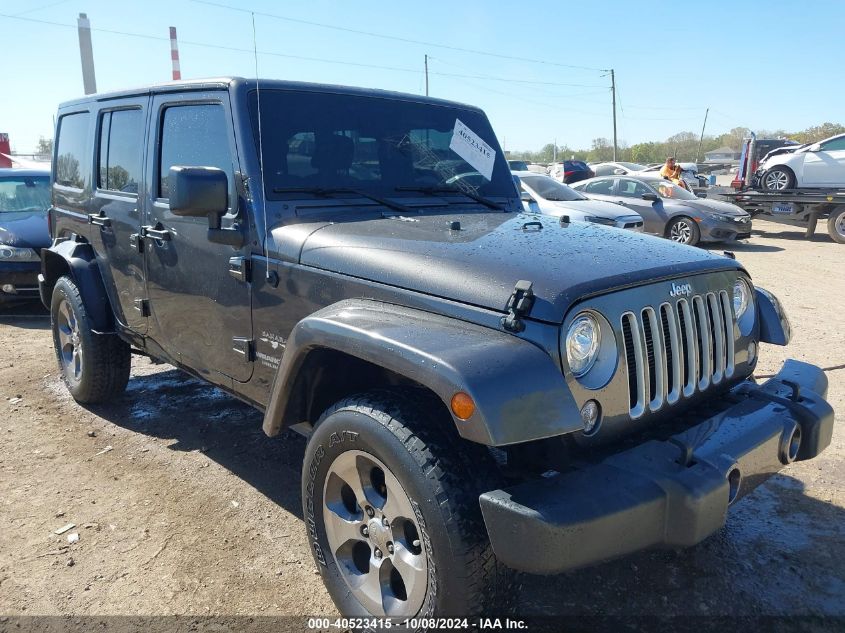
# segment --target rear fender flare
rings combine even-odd
[[[42,250],[42,270],[40,284],[42,301],[48,309],[55,283],[63,274],[69,274],[79,288],[82,299],[95,330],[101,333],[114,332],[114,320],[106,290],[94,251],[90,244],[68,240],[56,243],[48,249]]]
[[[470,395],[477,406],[468,421],[452,416],[458,432],[464,439],[487,445],[499,446],[560,435],[583,429],[579,410],[557,364],[546,352],[530,342],[502,331],[423,311],[366,300],[344,300],[323,309],[300,321],[292,330],[272,385],[263,425],[266,435],[275,436],[285,425],[301,421],[286,419],[292,385],[307,356],[314,350],[331,349],[385,368],[431,390],[449,407],[453,395],[461,390]]]

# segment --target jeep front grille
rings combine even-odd
[[[723,290],[659,305],[656,309],[648,305],[637,313],[623,312],[621,323],[627,362],[630,416],[635,420],[648,411],[656,412],[666,404],[670,405],[720,383],[734,374],[734,332],[732,308],[728,293]]]

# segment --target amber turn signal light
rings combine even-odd
[[[473,414],[476,407],[475,403],[469,395],[463,392],[456,392],[451,399],[451,409],[455,416],[462,420],[468,420]]]

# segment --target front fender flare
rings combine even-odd
[[[39,281],[42,301],[49,310],[53,286],[61,275],[69,273],[79,289],[83,303],[94,328],[98,333],[114,332],[114,321],[107,293],[94,251],[90,244],[66,240],[54,243],[50,248],[42,250],[42,271]]]
[[[452,416],[459,434],[465,439],[486,445],[499,446],[555,436],[583,429],[579,410],[557,365],[547,353],[530,342],[505,332],[440,315],[373,301],[356,299],[343,301],[323,309],[300,321],[292,330],[273,383],[263,425],[266,435],[276,435],[282,428],[291,386],[307,355],[315,349],[332,349],[383,367],[430,389],[448,406],[453,395],[460,390],[468,393],[476,404],[476,410],[466,422]]]
[[[779,300],[770,291],[755,287],[755,302],[760,329],[760,342],[784,346],[788,344],[791,338],[791,327],[786,314]]]

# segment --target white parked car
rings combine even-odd
[[[644,223],[640,215],[621,205],[591,199],[550,177],[527,171],[512,172],[519,180],[523,206],[526,211],[561,217],[565,215],[574,221],[584,221],[642,232]]]
[[[757,172],[760,189],[774,191],[798,188],[845,188],[845,133],[824,140],[820,142],[802,147],[791,153],[785,153],[771,156],[761,164]]]

